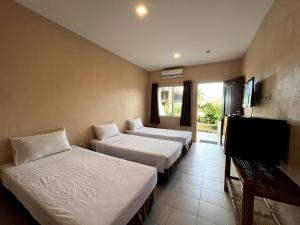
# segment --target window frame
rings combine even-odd
[[[180,115],[174,115],[174,106],[173,102],[174,98],[174,88],[178,87],[182,87],[182,98],[183,96],[183,85],[181,84],[164,84],[166,85],[161,85],[158,87],[158,91],[160,91],[161,88],[172,88],[172,98],[171,115],[161,115],[160,113],[160,109],[159,111],[159,115],[160,117],[173,118],[180,118],[181,116],[181,109],[180,111]],[[160,105],[161,100],[162,99],[158,99]],[[182,105],[182,100],[181,102],[181,107]],[[161,96],[159,93],[158,96]]]

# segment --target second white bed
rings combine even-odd
[[[101,141],[102,140],[95,139],[91,140],[91,145],[92,149],[98,152],[112,156],[136,162],[157,168],[158,173],[164,173],[164,170],[172,166],[181,155],[182,148],[182,144],[173,141],[161,140],[157,139],[138,136],[123,134],[115,136]]]
[[[147,127],[143,127],[138,129],[132,130],[127,130],[126,133],[128,134],[146,137],[155,138],[165,140],[175,141],[180,143],[188,149],[192,139],[192,132],[186,131],[176,130],[166,129]]]

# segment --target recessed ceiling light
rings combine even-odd
[[[173,57],[176,59],[179,59],[181,56],[181,54],[179,53],[175,53]]]
[[[208,53],[211,53],[211,50],[207,50],[204,52]]]
[[[146,12],[148,12],[146,7],[143,5],[138,5],[136,8],[136,12],[138,16],[143,17],[148,13]]]

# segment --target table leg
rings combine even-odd
[[[230,176],[231,159],[229,156],[226,156],[225,161],[225,169],[224,184],[224,191],[227,192],[228,192],[227,181],[226,183],[226,178],[229,178]]]
[[[253,220],[253,216],[254,198],[253,189],[247,185],[243,185],[243,191],[242,208],[242,216],[241,225],[252,225]]]

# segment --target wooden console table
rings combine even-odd
[[[230,193],[236,218],[238,224],[243,225],[250,225],[254,224],[259,225],[271,224],[277,225],[278,221],[272,211],[268,206],[266,199],[269,199],[289,204],[300,206],[300,187],[295,183],[285,174],[281,170],[275,166],[268,166],[264,164],[245,160],[238,158],[226,156],[225,175],[225,179],[224,190]],[[231,160],[233,163],[239,176],[240,177],[231,177],[230,172]]]

